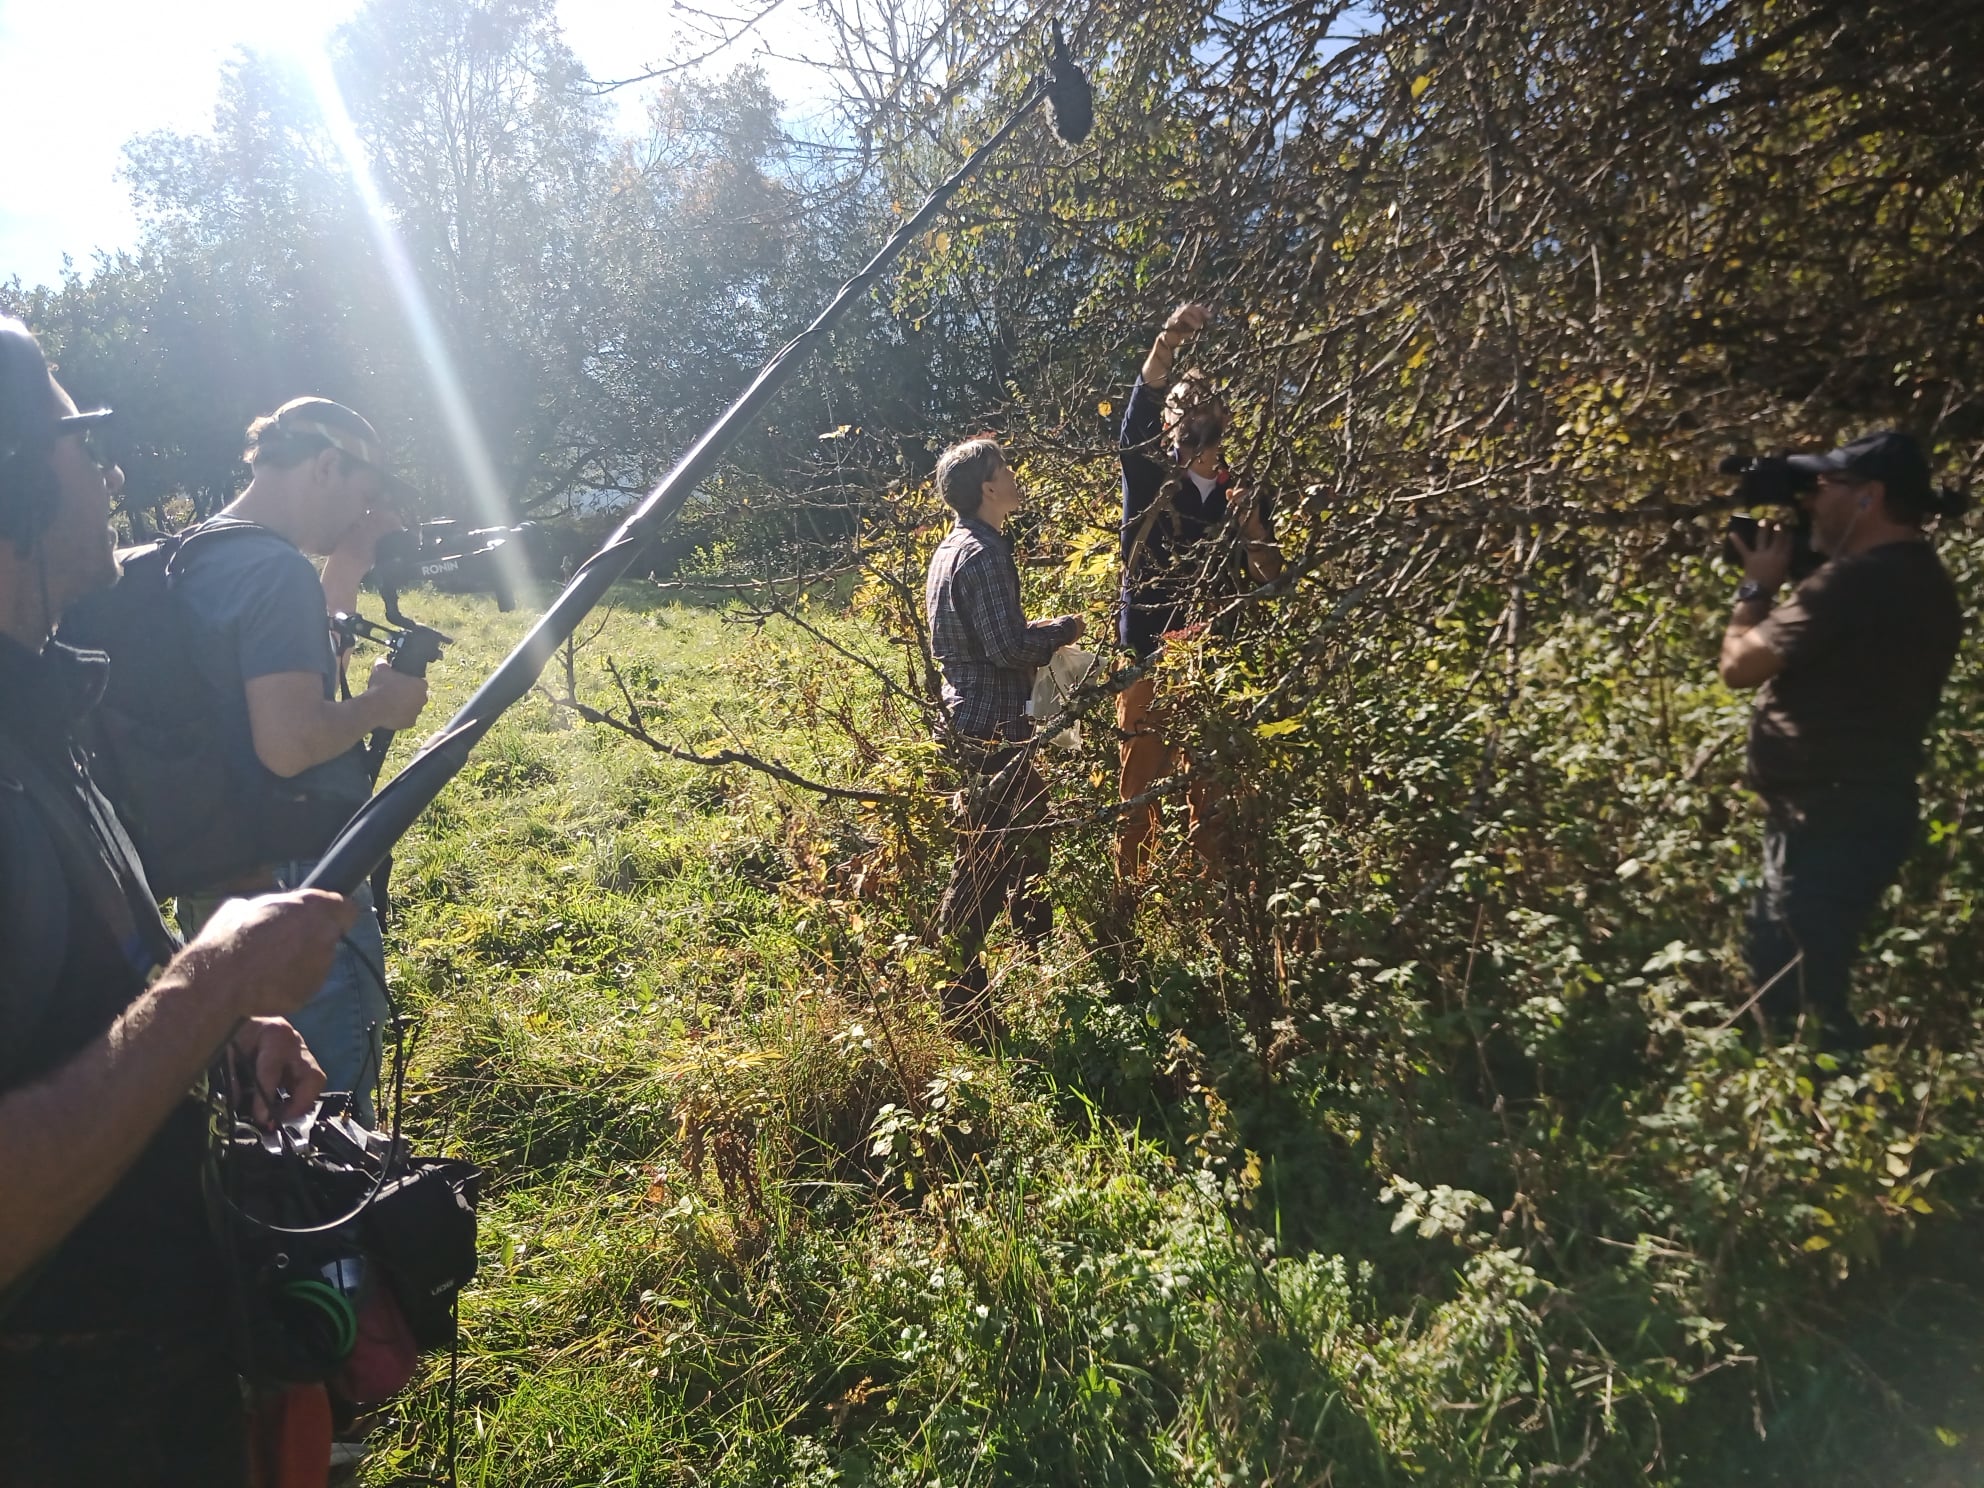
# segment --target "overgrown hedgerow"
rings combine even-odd
[[[490,1169],[482,1278],[466,1300],[459,1394],[465,1481],[516,1483],[1111,1483],[1943,1481],[1971,1460],[1981,1395],[1960,1229],[1975,1213],[1983,1035],[1970,1010],[1978,831],[1965,814],[1977,767],[1961,733],[1978,685],[1974,662],[1959,670],[1925,805],[1932,839],[1880,929],[1862,992],[1893,1042],[1846,1067],[1744,1038],[1735,939],[1755,848],[1730,733],[1742,707],[1704,676],[1709,621],[1685,572],[1665,603],[1622,588],[1539,617],[1514,706],[1468,703],[1470,632],[1362,635],[1290,730],[1231,729],[1231,694],[1208,693],[1203,757],[1232,771],[1256,884],[1200,876],[1179,844],[1124,942],[1105,923],[1105,735],[1051,765],[1067,816],[1053,877],[1063,920],[1038,955],[994,939],[996,992],[1012,1032],[996,1057],[945,1036],[929,996],[939,971],[919,938],[944,861],[934,796],[899,812],[815,801],[741,771],[713,775],[532,704],[500,726],[480,785],[456,789],[402,851],[397,981],[418,1019],[409,1120]],[[829,664],[786,637],[685,608],[650,626],[634,606],[575,661],[582,693],[606,654],[647,667],[686,744],[722,737],[825,777],[930,791],[932,761],[901,720],[882,720],[845,668],[803,690],[765,684]],[[379,1483],[432,1468],[448,1391],[435,1365],[368,1473]],[[461,646],[438,685],[459,692],[514,623],[434,602]],[[837,755],[813,711],[836,695],[880,749]],[[1425,689],[1365,686],[1409,642]],[[874,646],[864,621],[827,619],[850,646]],[[858,893],[836,854],[872,870]]]

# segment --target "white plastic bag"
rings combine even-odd
[[[1027,709],[1028,716],[1044,721],[1056,717],[1064,710],[1067,700],[1087,679],[1098,661],[1095,653],[1064,646],[1055,652],[1047,665],[1037,669],[1033,690]],[[1047,743],[1066,751],[1078,751],[1082,741],[1081,726],[1078,719],[1046,739]]]

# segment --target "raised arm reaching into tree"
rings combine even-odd
[[[1172,367],[1178,352],[1186,341],[1206,328],[1212,314],[1209,307],[1200,303],[1187,303],[1174,310],[1155,339],[1141,369],[1141,380],[1149,387],[1162,389],[1168,385]]]
[[[1212,321],[1211,308],[1187,302],[1173,310],[1154,340],[1133,386],[1120,433],[1123,502],[1120,535],[1122,574],[1119,638],[1140,662],[1151,662],[1167,634],[1187,628],[1211,578],[1223,595],[1246,579],[1265,584],[1280,578],[1283,561],[1268,525],[1265,501],[1237,487],[1223,457],[1224,443],[1232,421],[1230,409],[1202,371],[1172,379],[1179,350]],[[1180,751],[1164,741],[1154,712],[1155,679],[1147,674],[1118,695],[1121,800],[1144,795],[1159,776],[1184,762]],[[1146,802],[1124,813],[1117,846],[1118,881],[1127,885],[1145,870],[1156,820],[1156,806]],[[1192,790],[1193,842],[1210,863],[1222,857],[1222,836],[1212,798],[1202,782]]]

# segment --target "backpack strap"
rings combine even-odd
[[[112,851],[120,852],[135,871],[137,856],[119,824],[98,798],[87,807],[98,822],[96,832],[79,819],[77,795],[59,788],[31,755],[5,727],[0,727],[0,777],[17,786],[38,811],[53,843],[62,872],[98,921],[112,936],[127,961],[147,979],[170,958],[178,944],[147,896],[140,904],[138,895],[147,894],[141,874],[131,886],[105,862],[97,831],[105,831]],[[25,1297],[47,1263],[46,1256],[0,1290],[0,1320],[4,1320]]]
[[[157,564],[162,567],[164,583],[168,588],[180,575],[184,554],[197,541],[219,538],[234,534],[281,537],[270,529],[258,524],[231,519],[219,525],[210,525],[215,519],[211,519],[176,533],[165,534],[146,543],[118,550],[119,564],[127,570],[135,566]]]
[[[37,808],[52,841],[63,872],[101,926],[108,931],[131,967],[146,977],[166,963],[178,948],[177,939],[164,924],[138,866],[137,852],[105,802],[91,790],[85,797],[60,787],[5,728],[0,728],[0,772],[15,781]],[[131,871],[129,875],[114,872],[105,859],[106,851],[120,855]],[[79,808],[87,810],[92,821],[81,820]]]
[[[159,540],[155,546],[167,550],[167,581],[177,576],[178,567],[185,552],[196,541],[215,539],[231,535],[251,535],[274,538],[287,544],[287,539],[266,526],[236,518],[228,518],[223,521],[217,516]]]

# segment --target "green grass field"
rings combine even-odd
[[[986,1057],[940,1032],[928,994],[937,972],[900,915],[820,893],[821,856],[861,845],[861,818],[749,773],[682,764],[534,698],[504,720],[397,855],[397,989],[415,1023],[406,1119],[424,1142],[470,1155],[489,1170],[481,1279],[464,1304],[459,1400],[465,1483],[1216,1481],[1257,1443],[1311,1464],[1322,1441],[1376,1462],[1379,1428],[1361,1419],[1326,1366],[1356,1289],[1335,1261],[1269,1274],[1217,1191],[1032,1063]],[[699,750],[741,746],[813,775],[846,775],[777,685],[794,642],[705,610],[626,598],[576,663],[580,696],[605,701],[607,656],[653,709],[653,731]],[[523,630],[478,603],[425,597],[420,616],[461,639],[432,679],[438,721]],[[432,1470],[444,1397],[437,1363],[414,1402],[401,1442],[374,1457],[368,1482]],[[1058,956],[1084,953],[1070,935],[1025,975],[1037,995]]]
[[[682,763],[534,696],[503,720],[397,854],[393,970],[411,1029],[405,1117],[420,1146],[468,1155],[488,1170],[480,1277],[463,1301],[458,1397],[461,1482],[549,1487],[618,1484],[1372,1484],[1389,1482],[1960,1483],[1980,1481],[1972,1427],[1984,1420],[1979,1307],[1968,1289],[1923,1281],[1859,1299],[1809,1324],[1851,1344],[1783,1355],[1763,1391],[1746,1344],[1723,1336],[1657,1249],[1641,1259],[1508,1244],[1479,1194],[1429,1182],[1380,1193],[1362,1121],[1416,1077],[1372,1072],[1369,1090],[1284,1079],[1249,1095],[1238,1043],[1224,1053],[1182,1009],[1205,1005],[1205,950],[1161,892],[1144,907],[1142,960],[1097,952],[1083,919],[1105,881],[1103,827],[1071,829],[1058,847],[1056,890],[1075,907],[1037,957],[992,942],[1011,1039],[990,1054],[945,1035],[931,1001],[940,972],[919,938],[944,865],[938,780],[913,720],[892,714],[863,672],[793,629],[626,591],[572,663],[580,698],[621,710],[610,657],[656,739],[702,753],[737,748],[827,782],[885,788],[906,798],[877,808],[812,796],[748,770]],[[525,629],[482,602],[415,595],[408,608],[459,639],[433,677],[437,726]],[[392,1413],[363,1479],[373,1485],[431,1481],[440,1471],[449,1361],[436,1359]],[[1557,1187],[1651,1208],[1605,1119],[1561,1137]],[[1744,1080],[1761,1101],[1796,1069],[1733,1064],[1726,1040],[1662,1108]],[[1074,812],[1106,798],[1107,739],[1056,765],[1059,797]],[[1825,1118],[1845,1130],[1856,1108],[1843,1080]],[[859,654],[873,645],[847,620],[820,620]],[[893,852],[879,897],[855,881]],[[1724,1161],[1706,1136],[1696,1159],[1705,1174]]]

